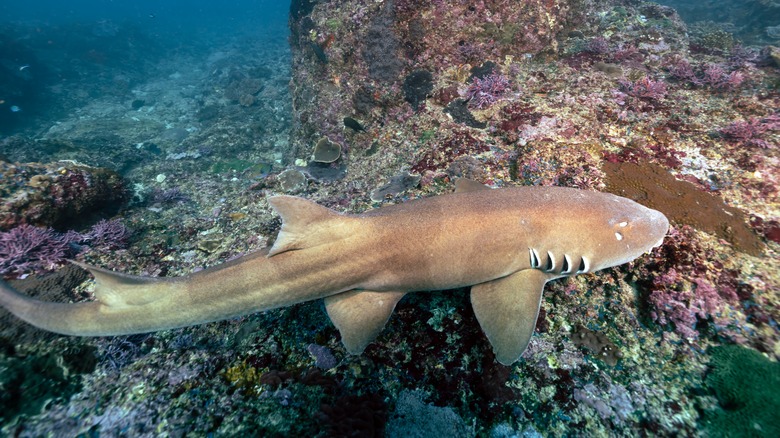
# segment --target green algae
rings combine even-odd
[[[712,348],[710,352],[712,356],[711,369],[705,380],[706,385],[713,390],[721,408],[705,413],[705,425],[710,435],[714,437],[780,436],[780,423],[777,418],[777,414],[780,410],[780,363],[771,361],[756,351],[736,345],[725,345]]]
[[[95,349],[91,347],[84,347],[76,350],[65,352],[52,352],[45,354],[28,354],[21,352],[11,355],[0,355],[0,422],[9,424],[19,416],[32,416],[40,414],[46,406],[56,400],[68,400],[72,395],[81,390],[79,374],[92,372],[96,366]]]

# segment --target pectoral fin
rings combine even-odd
[[[384,327],[398,302],[404,296],[406,292],[379,292],[360,290],[354,290],[325,298],[325,304],[328,315],[341,334],[343,344],[350,354],[360,354],[376,337]]]
[[[550,278],[548,274],[535,269],[529,269],[514,273],[506,277],[472,286],[471,291],[471,300],[473,308],[480,325],[493,347],[497,360],[504,365],[509,365],[518,360],[527,347],[535,327],[540,305],[544,285]]]

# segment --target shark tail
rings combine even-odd
[[[95,285],[94,292],[96,301],[112,309],[119,309],[125,307],[146,305],[160,300],[164,297],[159,289],[179,283],[182,277],[166,278],[136,276],[113,271],[71,260],[70,262],[88,271],[95,278]]]
[[[150,325],[137,322],[141,319],[132,317],[157,302],[166,298],[166,292],[179,286],[181,282],[177,279],[165,279],[141,277],[118,273],[77,262],[71,262],[89,271],[95,278],[95,301],[76,303],[67,303],[43,301],[27,296],[0,280],[0,305],[20,319],[32,325],[45,330],[66,335],[83,336],[111,336],[146,332],[159,328],[157,320]]]
[[[31,298],[17,291],[4,281],[0,280],[0,306],[5,308],[16,317],[32,325],[45,330],[62,334],[73,335],[80,334],[73,331],[73,325],[69,322],[75,320],[84,313],[86,307],[95,307],[96,303],[85,303],[69,304],[43,301]]]

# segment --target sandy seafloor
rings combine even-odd
[[[281,223],[265,199],[269,193],[298,195],[350,214],[453,190],[453,180],[464,176],[497,188],[518,185],[561,185],[623,194],[665,212],[673,224],[663,246],[624,266],[548,283],[535,335],[521,360],[509,367],[498,364],[474,316],[466,290],[410,294],[399,305],[380,337],[360,356],[348,356],[319,301],[208,324],[142,335],[90,338],[57,336],[34,329],[4,314],[0,318],[0,435],[18,436],[777,436],[780,386],[778,320],[780,209],[778,202],[780,112],[778,41],[757,40],[740,46],[739,37],[713,24],[686,25],[672,9],[641,2],[528,2],[522,12],[504,2],[365,3],[325,1],[294,14],[292,35],[285,26],[236,34],[205,33],[182,44],[142,42],[115,49],[127,34],[104,23],[84,29],[82,56],[67,59],[32,42],[14,42],[34,49],[41,62],[68,79],[45,84],[52,107],[1,133],[4,234],[33,215],[35,225],[85,233],[99,219],[117,219],[133,233],[119,245],[82,245],[71,257],[94,265],[145,276],[181,276],[261,249],[274,239]],[[54,223],[34,215],[35,197],[62,183],[60,176],[79,165],[111,169],[123,177],[122,203]],[[91,300],[92,281],[77,281],[74,290],[43,293],[45,300]],[[62,285],[61,262],[50,269],[5,272],[6,279],[49,275]],[[323,137],[341,148],[333,163],[316,162]],[[399,59],[377,61],[369,46],[381,43]],[[480,90],[486,102],[477,104],[474,80],[506,82]],[[538,28],[536,39],[523,38],[523,25]],[[14,221],[6,220],[9,207],[23,212]],[[28,29],[26,23],[4,29]]]

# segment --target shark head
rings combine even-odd
[[[624,264],[661,245],[669,227],[669,221],[663,213],[649,208],[625,198],[609,195],[617,199],[621,207],[610,212],[602,220],[602,227],[598,229],[597,233],[600,244],[594,250],[594,260],[598,260],[591,269],[596,270]]]
[[[606,193],[575,191],[564,189],[563,196],[564,201],[558,205],[554,225],[548,225],[548,229],[554,227],[556,232],[546,234],[555,238],[540,239],[537,244],[529,248],[529,256],[531,267],[556,276],[566,276],[591,272],[627,263],[655,247],[660,245],[669,228],[669,222],[663,213],[646,207],[629,199]]]
[[[529,343],[536,324],[544,285],[552,279],[597,271],[629,262],[662,243],[669,227],[668,219],[661,213],[643,206],[629,199],[610,194],[558,187],[535,187],[531,188],[518,188],[505,192],[511,200],[501,205],[512,205],[506,209],[513,223],[518,223],[517,234],[520,238],[513,242],[529,252],[519,254],[525,268],[500,278],[471,286],[471,301],[477,320],[491,343],[497,360],[507,366],[518,360]]]

